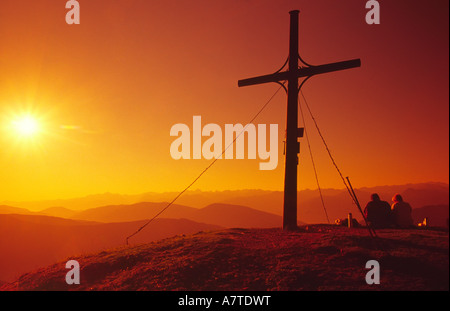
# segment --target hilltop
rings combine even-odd
[[[65,261],[23,275],[14,282],[3,286],[2,290],[192,290],[278,290],[438,290],[449,290],[448,230],[428,229],[395,230],[389,229],[378,230],[379,240],[373,240],[364,228],[349,228],[326,225],[302,226],[299,231],[287,233],[279,229],[231,229],[200,232],[189,235],[181,235],[149,243],[117,248],[93,254],[69,258],[78,260],[81,267],[81,284],[68,286],[65,282]],[[366,262],[373,259],[378,260],[381,267],[381,285],[369,285],[365,284]]]

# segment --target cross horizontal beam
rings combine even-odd
[[[238,81],[238,86],[240,87],[266,83],[284,81],[289,79],[292,74],[298,78],[303,77],[307,77],[315,75],[320,74],[354,68],[361,66],[361,59],[354,59],[352,60],[344,61],[326,64],[322,65],[299,68],[297,71],[293,73],[290,71],[279,72],[272,74],[255,77],[241,80]]]

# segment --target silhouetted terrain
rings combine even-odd
[[[173,218],[183,218],[185,212],[190,213],[187,207],[199,209],[212,204],[219,203],[244,206],[257,210],[281,216],[283,203],[283,191],[252,190],[214,191],[204,192],[198,191],[188,191],[177,200],[176,204],[164,213],[164,217]],[[71,218],[73,210],[79,212],[104,206],[137,205],[141,202],[170,202],[178,193],[171,192],[165,193],[149,193],[136,195],[102,194],[73,199],[32,202],[7,202],[1,203],[11,206],[16,206],[47,215]],[[354,189],[363,208],[369,200],[372,193],[378,193],[382,199],[390,203],[394,194],[399,193],[403,195],[405,201],[409,202],[414,209],[434,205],[449,205],[449,185],[442,183],[422,183],[418,184],[396,185]],[[331,224],[335,219],[347,217],[350,212],[361,221],[360,213],[351,199],[346,189],[322,189],[325,205]],[[318,190],[303,190],[298,192],[298,220],[302,223],[328,223]],[[91,219],[89,213],[99,213],[91,211],[79,215],[80,219]],[[148,203],[148,205],[153,204],[153,209],[163,208],[166,203]],[[143,218],[130,218],[117,219],[113,221],[122,221],[142,219]],[[60,206],[70,210],[63,210],[59,208],[50,208],[48,207]],[[15,213],[27,213],[26,209]],[[177,216],[172,210],[179,211]],[[125,212],[124,217],[128,217]]]
[[[391,200],[394,194],[399,193],[403,195],[405,201],[409,202],[414,209],[429,205],[449,205],[449,188],[448,184],[436,183],[428,183],[426,184],[400,185],[398,186],[383,186],[368,188],[362,188],[354,190],[363,209],[370,198],[371,193],[378,193],[382,199],[391,204]],[[326,210],[331,223],[336,219],[346,217],[348,213],[352,213],[358,220],[362,220],[360,213],[349,195],[347,190],[323,189],[322,191]],[[307,223],[327,223],[326,215],[319,194],[317,190],[305,190],[298,192],[298,220]],[[248,196],[242,196],[228,199],[223,202],[243,205],[275,214],[282,215],[283,192],[265,192]]]
[[[36,214],[24,208],[13,207],[13,206],[0,205],[0,214],[23,214],[27,215]]]
[[[40,266],[49,264],[67,256],[91,252],[124,244],[126,237],[134,232],[168,204],[166,203],[140,203],[131,205],[104,206],[79,212],[75,212],[62,208],[51,208],[35,214],[26,210],[10,207],[2,207],[5,213],[20,211],[23,215],[15,214],[0,214],[0,265],[0,279],[9,280],[14,276]],[[202,209],[198,209],[179,205],[174,205],[164,213],[163,218],[159,218],[133,238],[132,243],[149,242],[179,234],[188,234],[204,230],[211,230],[226,227],[264,228],[271,227],[281,227],[281,217],[242,206],[219,204],[214,204]],[[38,215],[45,212],[60,214],[70,214],[73,219],[46,216]]]
[[[252,189],[247,190],[205,191],[194,190],[186,192],[177,200],[176,204],[198,208],[202,208],[213,203],[223,203],[241,205],[275,214],[282,215],[283,192]],[[32,202],[0,202],[0,204],[25,208],[31,211],[39,211],[56,206],[64,207],[76,211],[84,210],[101,206],[116,205],[129,205],[141,202],[169,202],[179,193],[175,192],[159,193],[149,192],[137,195],[124,195],[108,193],[93,195],[81,198],[58,200],[52,200]],[[440,205],[449,204],[449,185],[442,183],[426,183],[358,188],[355,180],[354,186],[361,204],[365,205],[369,199],[371,193],[379,193],[381,198],[391,203],[391,199],[395,193],[403,194],[405,200],[415,208],[431,205]],[[308,223],[326,222],[318,190],[302,190],[298,192],[299,210],[309,208],[311,212],[305,213],[306,218],[301,220]],[[322,189],[326,206],[330,213],[334,213],[335,206],[340,206],[335,214],[330,216],[339,218],[350,211],[355,209],[346,189]],[[309,219],[311,213],[313,218]]]
[[[77,212],[63,207],[50,207],[39,212],[39,214],[51,216],[66,218],[72,218],[72,216]]]
[[[61,260],[66,257],[123,245],[125,238],[166,207],[167,203],[156,199],[172,199],[175,193],[154,194],[148,193],[136,196],[126,196],[106,194],[71,200],[45,201],[53,206],[60,202],[59,207],[49,207],[35,211],[19,207],[0,205],[0,280],[9,281],[20,273]],[[179,204],[174,204],[149,226],[132,238],[131,243],[145,243],[180,234],[191,234],[203,230],[216,230],[222,228],[280,228],[282,224],[283,193],[275,191],[250,190],[209,192],[191,191],[180,197]],[[448,202],[448,185],[439,183],[396,186],[387,186],[357,189],[356,191],[363,208],[373,192],[379,193],[382,199],[389,202],[393,194],[399,192],[413,206],[413,218],[416,223],[421,222],[427,216],[429,226],[448,228],[449,207]],[[362,224],[361,215],[345,190],[323,189],[324,199],[331,224],[338,218],[345,218],[350,211]],[[299,191],[298,218],[299,226],[308,223],[316,224],[327,222],[321,201],[316,190]],[[127,203],[88,208],[74,205],[83,203],[90,204],[116,199],[120,202],[128,202],[140,198],[155,199],[154,202]],[[183,205],[183,201],[193,205]]]
[[[103,206],[90,209],[75,213],[72,217],[75,219],[79,219],[104,222],[137,221],[135,220],[150,219],[154,217],[157,213],[168,205],[164,202],[161,203],[145,202],[128,205],[117,205]],[[168,218],[189,218],[187,217],[198,210],[191,207],[175,204],[168,208],[161,217]]]
[[[147,244],[119,248],[99,253],[72,258],[81,264],[81,285],[69,285],[65,283],[66,268],[63,261],[21,276],[16,282],[2,286],[2,290],[207,290],[397,290],[405,291],[416,290],[449,290],[448,231],[428,230],[378,230],[380,238],[376,243],[364,229],[319,225],[303,227],[299,232],[286,233],[278,229],[232,229],[210,232],[202,232],[187,236],[178,236]],[[369,260],[377,260],[380,264],[381,285],[366,285],[365,276],[368,271],[365,266]]]
[[[126,237],[134,232],[146,222],[146,220],[132,222],[110,223],[101,223],[73,220],[44,216],[11,214],[9,215],[0,215],[0,279],[7,281],[29,270],[53,263],[69,256],[78,255],[88,252],[94,252],[113,247],[124,245]],[[161,239],[179,234],[191,234],[203,230],[215,230],[222,227],[198,223],[184,219],[156,219],[156,220],[149,226],[133,239],[133,243],[144,243]]]
[[[228,227],[241,227],[248,228],[255,227],[259,228],[280,227],[282,223],[280,216],[260,211],[243,206],[224,204],[213,204],[200,209],[174,204],[163,213],[161,217],[168,218],[185,218],[193,221]],[[107,222],[132,221],[151,218],[168,205],[165,203],[158,203],[144,202],[139,204],[106,206],[92,209],[76,213],[71,218],[76,219]]]

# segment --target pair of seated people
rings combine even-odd
[[[378,194],[375,193],[371,195],[371,201],[367,203],[364,212],[366,219],[371,226],[375,228],[413,228],[412,209],[409,203],[405,202],[400,194],[396,194],[392,199],[393,203],[391,207],[388,202],[381,200]]]

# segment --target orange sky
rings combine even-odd
[[[303,91],[339,166],[345,176],[350,176],[355,187],[435,181],[448,182],[449,175],[448,0],[425,1],[411,0],[381,1],[381,25],[365,24],[365,2],[360,0],[269,1],[265,0],[183,0],[171,1],[117,0],[81,0],[81,25],[65,24],[65,1],[40,0],[34,1],[1,0],[0,8],[0,200],[31,200],[65,198],[105,192],[129,194],[150,191],[178,191],[188,185],[210,162],[205,160],[173,160],[170,155],[170,128],[177,123],[192,124],[192,115],[201,115],[204,123],[228,124],[247,123],[278,88],[276,84],[237,88],[237,80],[276,71],[284,62],[288,54],[289,10],[300,9],[300,52],[303,59],[315,65],[361,57],[363,67],[315,77],[307,82]],[[216,190],[251,188],[282,190],[284,173],[283,140],[286,115],[286,96],[280,92],[254,123],[279,124],[279,165],[275,171],[259,171],[259,160],[220,160],[194,185],[193,189]],[[309,118],[307,120],[311,142],[322,187],[343,188],[341,180],[331,163]],[[5,125],[11,122],[11,116],[24,111],[31,112],[41,121],[44,132],[29,141],[19,140]],[[299,172],[299,189],[316,187],[305,138],[302,140]]]

